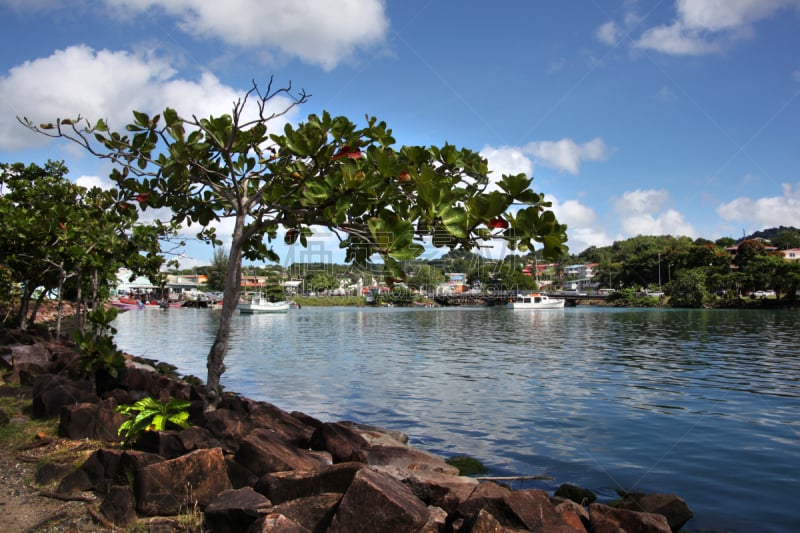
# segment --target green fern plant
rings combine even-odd
[[[159,401],[147,396],[134,403],[121,405],[114,410],[131,417],[121,424],[118,430],[118,435],[123,435],[123,439],[127,443],[136,441],[144,431],[162,431],[167,429],[167,424],[172,424],[181,428],[187,428],[191,426],[188,422],[189,414],[188,409],[191,404],[190,401],[173,398],[165,402]]]

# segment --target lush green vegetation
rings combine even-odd
[[[532,179],[524,174],[506,175],[495,180],[490,191],[488,161],[473,151],[450,146],[397,146],[388,125],[370,116],[362,127],[347,118],[313,114],[297,125],[286,124],[280,132],[269,132],[270,122],[308,100],[306,92],[293,93],[291,87],[274,89],[270,81],[264,91],[256,85],[233,104],[232,113],[204,118],[183,116],[171,107],[154,116],[133,110],[133,121],[122,132],[112,131],[102,119],[92,123],[79,117],[62,118],[40,125],[23,118],[19,119],[30,129],[47,136],[70,140],[95,156],[115,164],[110,177],[118,188],[117,206],[170,209],[172,225],[198,224],[200,239],[220,246],[215,224],[227,217],[233,224],[224,276],[224,294],[219,326],[208,355],[208,387],[212,404],[218,401],[231,320],[242,292],[242,261],[280,260],[272,245],[281,230],[284,243],[307,245],[313,227],[325,227],[340,236],[347,263],[365,267],[376,253],[381,257],[382,277],[391,284],[406,279],[403,262],[418,258],[425,250],[418,240],[428,237],[435,247],[471,250],[489,240],[502,239],[509,249],[525,252],[541,242],[545,255],[554,258],[566,252],[566,226],[559,223],[544,196],[531,189]],[[274,109],[280,101],[289,102],[283,109]]]

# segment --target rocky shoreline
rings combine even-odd
[[[32,386],[33,418],[58,418],[58,436],[98,444],[81,463],[49,461],[37,468],[36,482],[66,499],[93,494],[92,520],[106,528],[130,528],[143,523],[148,530],[168,531],[273,532],[502,532],[522,531],[561,532],[678,531],[693,515],[679,496],[659,494],[629,494],[612,505],[595,502],[592,492],[565,484],[553,495],[537,489],[514,490],[500,483],[462,475],[442,457],[409,446],[404,433],[347,422],[323,422],[299,412],[287,412],[271,404],[226,393],[216,411],[204,412],[204,385],[173,377],[168,366],[126,355],[125,367],[116,379],[97,381],[85,379],[77,366],[79,357],[72,344],[6,334],[0,347],[0,366],[5,382]],[[165,401],[173,397],[189,401],[189,428],[145,432],[131,445],[123,445],[116,429],[128,418],[114,410],[119,405],[130,404],[146,396]],[[190,528],[176,517],[194,516],[196,524]]]

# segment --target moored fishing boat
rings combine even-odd
[[[559,309],[564,307],[565,303],[565,299],[551,298],[549,296],[537,293],[529,293],[531,294],[518,295],[509,302],[508,306],[514,309]]]
[[[271,302],[266,298],[259,294],[254,294],[249,301],[245,301],[238,304],[237,308],[241,314],[281,313],[289,312],[290,304],[288,301],[275,302]]]

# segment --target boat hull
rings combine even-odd
[[[565,300],[563,299],[550,298],[546,295],[534,294],[530,294],[531,295],[518,296],[510,302],[509,301],[508,307],[517,310],[535,310],[540,309],[544,310],[551,309],[562,309],[565,305]]]
[[[289,302],[278,302],[274,303],[266,302],[260,302],[258,303],[241,303],[236,306],[240,314],[255,314],[278,313],[287,313],[290,307]]]

